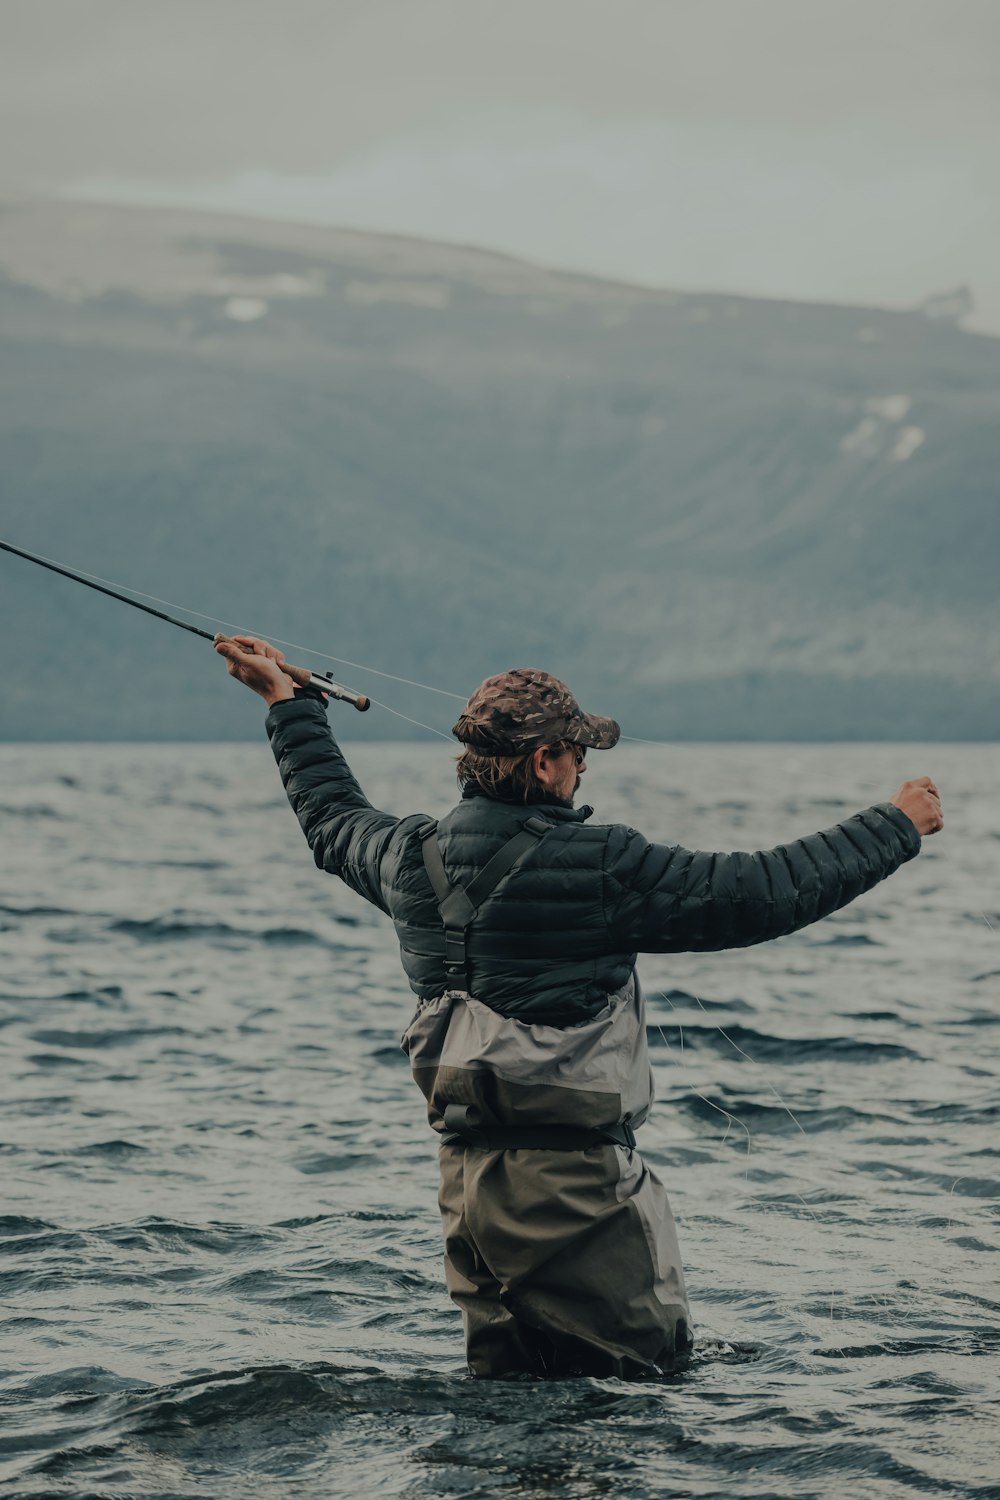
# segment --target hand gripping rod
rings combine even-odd
[[[224,635],[211,633],[131,598],[116,590],[93,581],[69,569],[0,540],[0,548],[147,613],[212,642],[230,639]],[[370,706],[370,698],[355,693],[334,681],[331,677],[285,663],[281,670],[299,686],[317,688],[329,696],[351,704],[359,711],[366,711]]]

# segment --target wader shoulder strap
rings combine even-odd
[[[465,938],[467,929],[483,903],[527,850],[535,845],[552,825],[544,819],[531,816],[514,836],[505,843],[464,889],[451,884],[447,876],[436,833],[436,823],[421,830],[424,865],[436,897],[445,931],[445,968],[450,977],[460,977],[468,989],[468,980]]]

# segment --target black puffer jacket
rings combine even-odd
[[[796,931],[846,905],[920,852],[921,839],[910,819],[891,803],[878,803],[828,830],[766,852],[701,853],[652,843],[625,825],[590,825],[591,810],[550,802],[519,807],[478,795],[465,797],[438,825],[448,879],[463,888],[529,816],[541,816],[553,825],[481,907],[469,939],[471,992],[501,1014],[557,1025],[578,1023],[595,1015],[627,978],[638,952],[706,951],[749,946]],[[316,700],[300,699],[274,706],[266,726],[288,796],[318,864],[393,918],[410,987],[425,1000],[449,988],[440,953],[442,927],[425,869],[419,832],[430,819],[421,813],[399,819],[371,808],[331,735],[323,706]]]

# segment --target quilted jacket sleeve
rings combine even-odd
[[[285,790],[319,867],[342,878],[355,891],[383,911],[387,910],[379,876],[379,864],[399,819],[371,807],[331,734],[324,706],[316,699],[299,698],[274,705],[267,715],[266,728]]]
[[[797,931],[843,907],[919,853],[921,838],[908,816],[888,802],[866,809],[830,829],[768,851],[724,853],[693,852],[680,847],[651,844],[632,829],[615,827],[608,843],[606,868],[606,910],[612,933],[624,949],[637,952],[708,951],[749,946]]]

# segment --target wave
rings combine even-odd
[[[788,1107],[776,1102],[743,1097],[733,1098],[717,1088],[707,1089],[707,1098],[691,1091],[669,1096],[669,1108],[680,1110],[695,1118],[717,1125],[723,1122],[722,1110],[753,1128],[753,1132],[784,1133],[808,1127],[811,1131],[843,1130],[859,1122],[868,1123],[893,1118],[873,1111],[861,1111],[848,1106],[837,1106],[814,1108],[793,1104]]]
[[[871,1342],[816,1349],[812,1352],[818,1357],[832,1359],[884,1357],[908,1357],[920,1354],[940,1354],[944,1351],[963,1356],[976,1355],[995,1356],[1000,1348],[1000,1327],[981,1327],[977,1329],[963,1329],[950,1334],[930,1335],[908,1339],[890,1338]]]
[[[47,1221],[23,1215],[0,1215],[0,1238],[4,1238],[37,1233],[51,1229],[55,1227]]]
[[[0,804],[0,815],[23,818],[27,820],[38,819],[50,819],[63,822],[65,815],[57,809],[45,804],[16,805]]]
[[[814,947],[847,947],[884,946],[881,942],[864,933],[850,934],[842,934],[838,933],[824,940],[815,941]]]
[[[284,1239],[276,1231],[279,1226],[262,1228],[211,1221],[203,1225],[153,1216],[131,1222],[73,1228],[66,1228],[45,1220],[13,1215],[0,1218],[0,1245],[5,1255],[40,1255],[55,1251],[78,1251],[104,1245],[129,1252],[160,1256],[167,1252],[194,1250],[224,1257],[245,1253]],[[72,1154],[124,1157],[146,1149],[125,1141],[109,1141],[86,1147]]]
[[[648,998],[651,1004],[654,1000],[663,999],[674,1004],[688,1006],[709,1011],[734,1011],[750,1013],[754,1010],[749,1003],[738,997],[728,1000],[717,1000],[695,995],[682,989],[672,988],[649,992]]]
[[[238,928],[224,922],[200,922],[183,919],[154,918],[145,920],[125,918],[112,922],[109,930],[148,942],[169,942],[190,940],[221,939],[241,942],[256,941],[272,945],[315,945],[337,951],[338,946],[308,929],[286,926],[261,929]]]
[[[830,1403],[804,1427],[800,1403],[783,1400],[780,1386],[764,1401],[753,1379],[743,1387],[738,1422],[715,1417],[713,1367],[754,1365],[768,1356],[763,1346],[713,1336],[697,1347],[684,1369],[658,1379],[633,1382],[592,1380],[469,1380],[463,1372],[414,1368],[401,1375],[372,1364],[284,1363],[199,1373],[157,1386],[137,1380],[125,1388],[113,1372],[78,1368],[65,1372],[71,1392],[46,1430],[36,1421],[21,1442],[18,1500],[47,1500],[72,1479],[77,1496],[119,1493],[126,1474],[137,1492],[164,1494],[163,1484],[183,1475],[185,1494],[247,1494],[262,1478],[304,1497],[356,1494],[381,1488],[389,1462],[412,1488],[444,1494],[601,1495],[621,1490],[622,1471],[628,1476],[627,1493],[651,1500],[683,1469],[683,1492],[759,1495],[764,1473],[809,1480],[840,1474],[836,1492],[861,1493],[855,1480],[874,1470],[879,1481],[898,1480],[903,1493],[940,1492],[929,1475],[896,1461],[888,1450],[861,1438],[845,1404],[838,1410]],[[810,1349],[820,1359],[993,1352],[996,1343],[928,1337]],[[694,1443],[677,1406],[678,1386],[701,1398],[701,1437]],[[43,1380],[31,1386],[38,1404],[57,1397]],[[926,1421],[926,1400],[911,1402],[914,1423]],[[919,1392],[921,1371],[907,1368],[907,1379]],[[793,1493],[783,1481],[766,1492]]]
[[[105,1141],[92,1143],[78,1148],[69,1154],[75,1156],[107,1158],[115,1160],[129,1157],[138,1154],[148,1154],[150,1148],[119,1138],[115,1138]]]
[[[137,1385],[149,1389],[152,1383],[123,1376],[104,1366],[88,1365],[70,1367],[15,1381],[5,1389],[5,1396],[15,1395],[21,1403],[54,1397],[62,1399],[77,1395],[92,1397],[123,1392],[135,1392]]]
[[[823,1059],[872,1062],[890,1058],[918,1057],[917,1053],[899,1043],[868,1041],[849,1036],[817,1037],[781,1037],[739,1024],[728,1025],[724,1032],[719,1028],[684,1023],[683,1028],[683,1044],[685,1048],[702,1048],[738,1057],[737,1047],[746,1052],[752,1061],[805,1062]],[[679,1050],[680,1038],[673,1040],[660,1034],[659,1025],[646,1028],[650,1046]],[[665,1022],[667,1027],[678,1028],[678,1022]]]
[[[139,1026],[120,1030],[80,1031],[56,1029],[39,1030],[29,1033],[30,1039],[45,1045],[81,1049],[107,1049],[126,1046],[152,1038],[170,1036],[193,1035],[184,1028],[167,1026],[159,1027],[143,1027]]]
[[[242,1366],[228,1371],[196,1373],[159,1386],[124,1378],[102,1367],[78,1367],[59,1373],[63,1388],[48,1374],[22,1382],[16,1388],[21,1399],[59,1394],[107,1398],[101,1402],[94,1433],[120,1426],[135,1436],[174,1435],[256,1419],[283,1429],[289,1417],[297,1424],[311,1414],[405,1416],[451,1412],[493,1423],[500,1407],[527,1412],[542,1405],[567,1409],[581,1422],[609,1403],[625,1407],[633,1399],[663,1388],[664,1381],[652,1379],[609,1388],[606,1382],[584,1378],[565,1381],[471,1381],[463,1370],[443,1374],[423,1367],[398,1375],[371,1363],[334,1364],[326,1361]],[[759,1344],[710,1338],[697,1346],[691,1363],[754,1363],[761,1357]]]
[[[35,917],[74,917],[81,916],[80,912],[64,908],[41,905],[25,906],[18,906],[7,904],[0,904],[0,915],[6,915],[24,918]]]

